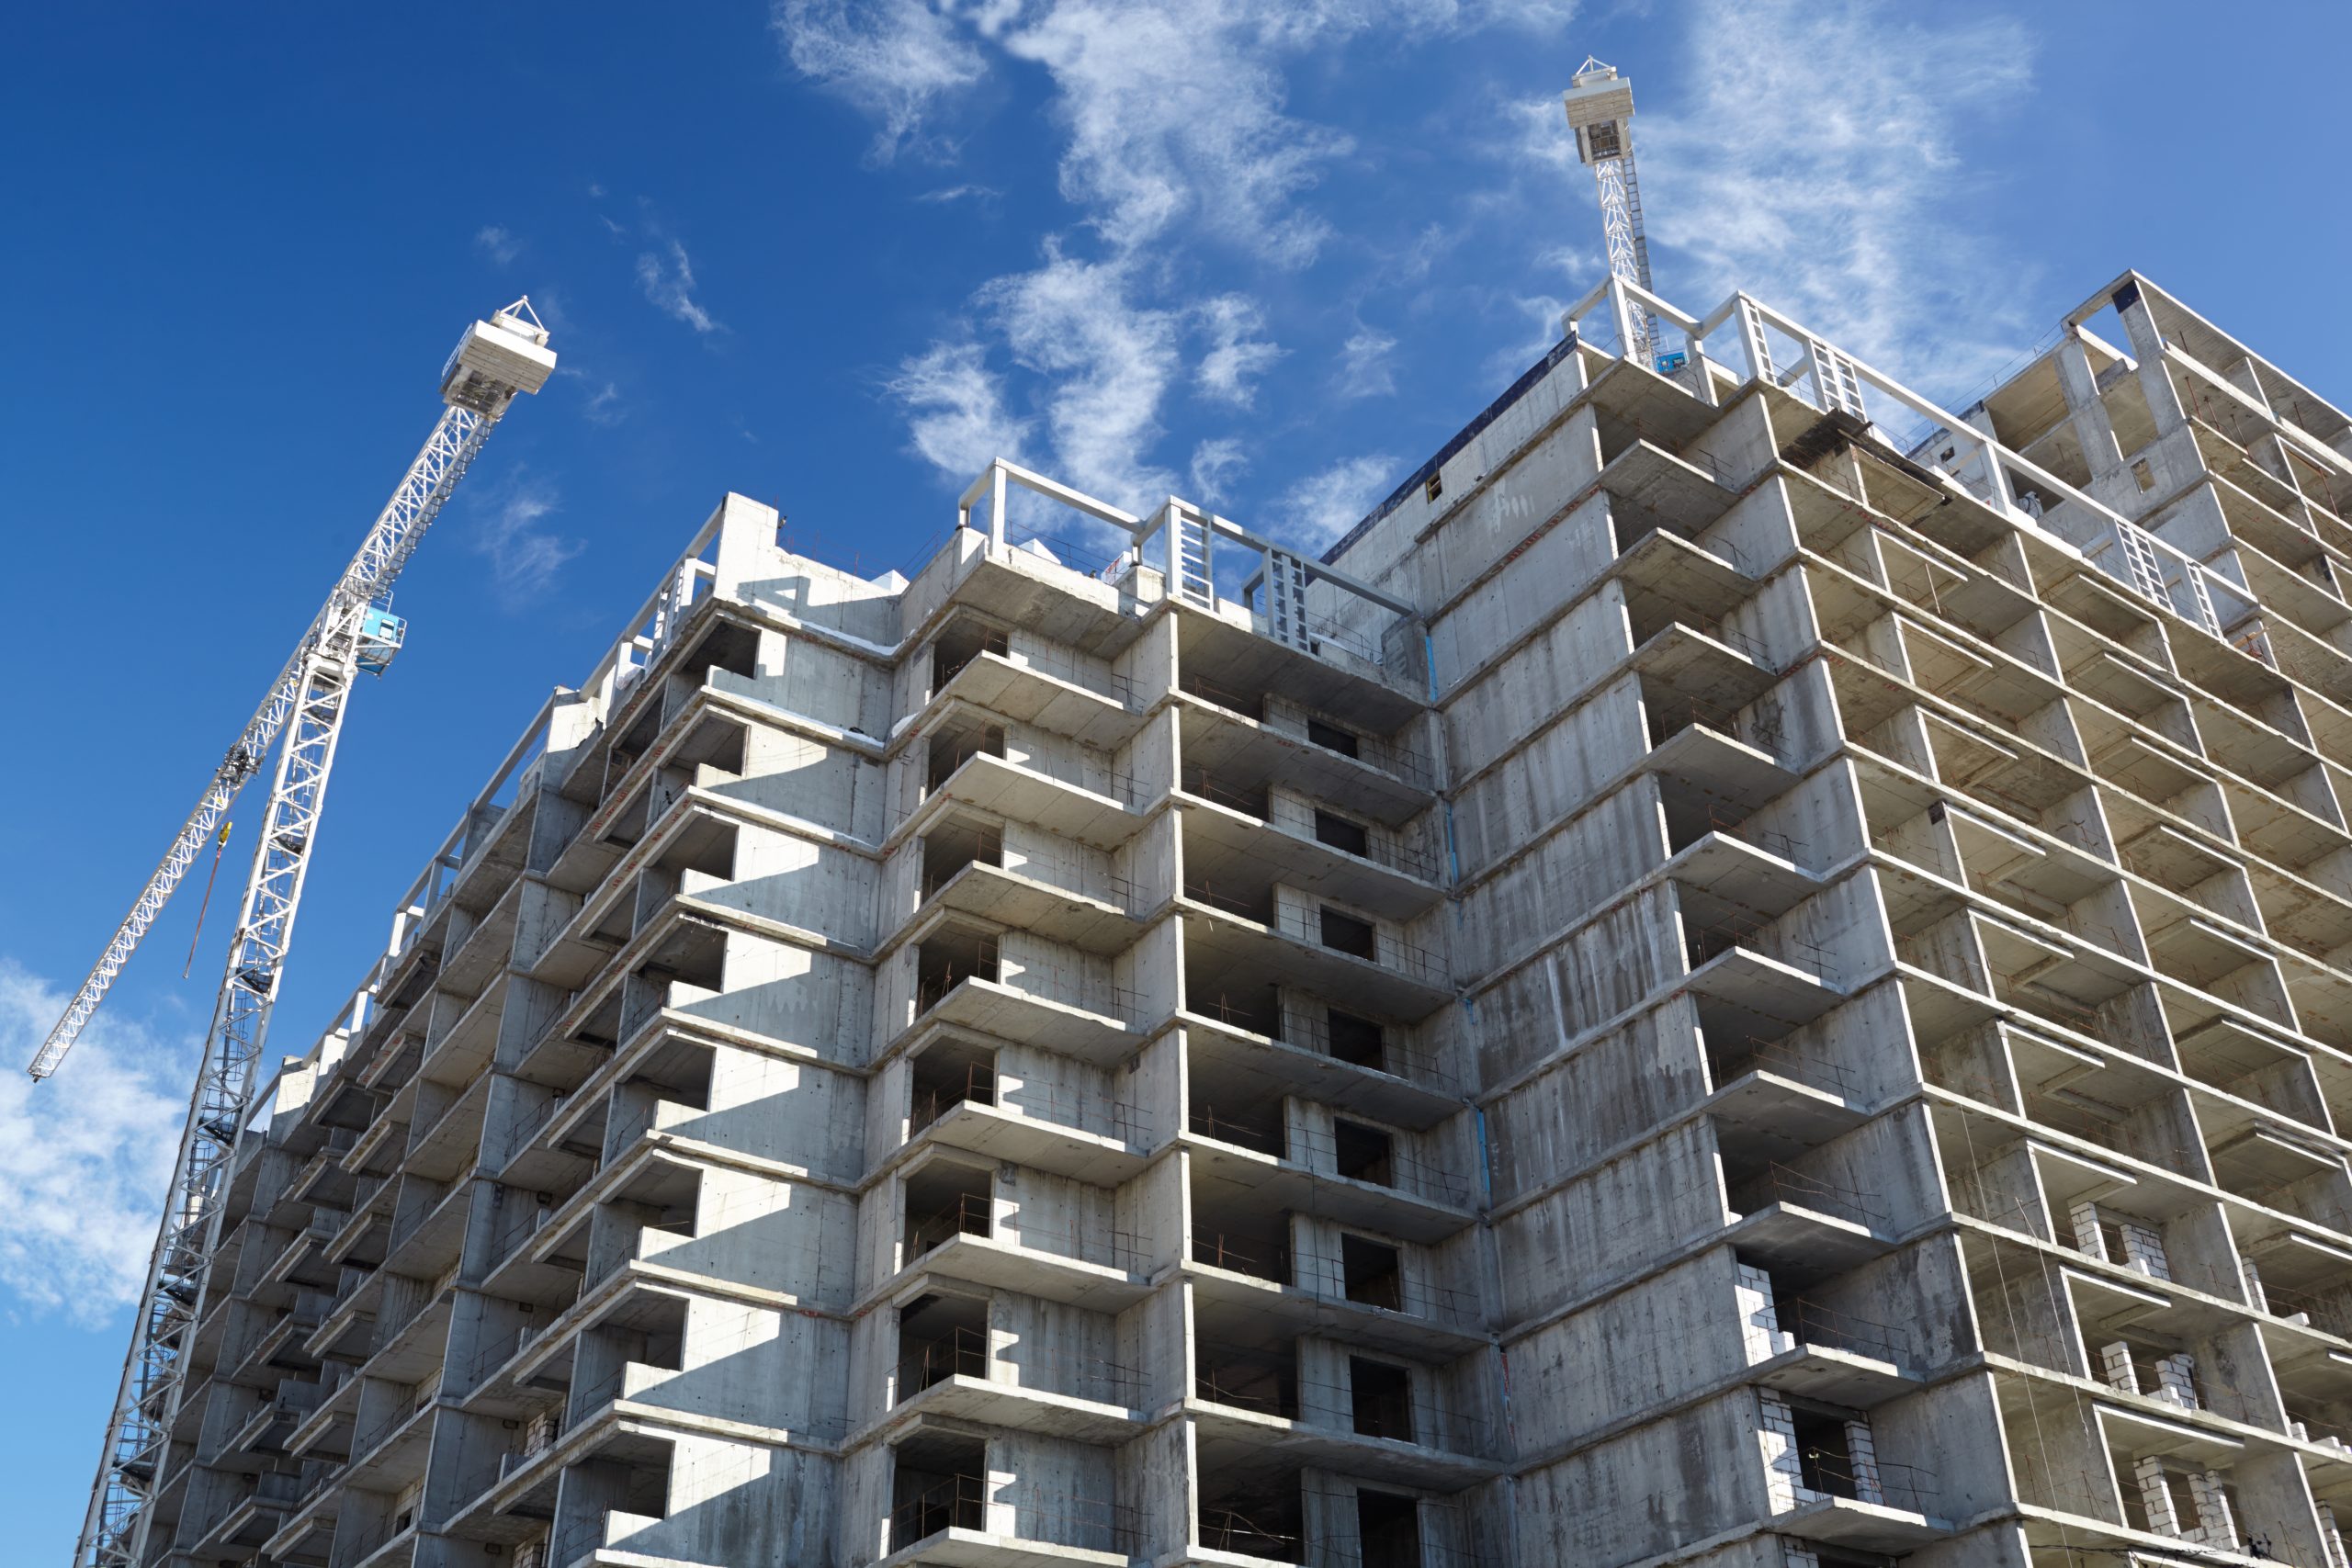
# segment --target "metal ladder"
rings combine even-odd
[[[2190,560],[2185,563],[2185,574],[2190,588],[2199,621],[2202,627],[2218,637],[2222,636],[2222,630],[2207,587],[2207,571],[2201,565]]]
[[[1179,595],[1207,607],[1215,607],[1216,591],[1212,574],[1211,531],[1205,520],[1179,511],[1174,517],[1178,541],[1179,570]]]
[[[2172,605],[2159,558],[2153,543],[2142,530],[2128,523],[2118,525],[2117,531],[2126,563],[2131,585],[2145,597],[2168,609]]]
[[[1268,549],[1265,558],[1267,599],[1267,633],[1273,641],[1309,652],[1314,652],[1312,635],[1307,624],[1306,604],[1306,572],[1300,558],[1278,549]]]
[[[1758,381],[1769,383],[1774,379],[1775,368],[1761,315],[1752,304],[1743,299],[1739,302],[1737,311],[1753,373]]]
[[[1807,345],[1817,389],[1825,412],[1844,411],[1860,418],[1866,417],[1860,383],[1852,361],[1820,339],[1809,339]]]

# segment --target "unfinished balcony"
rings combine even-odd
[[[1337,1334],[1354,1343],[1417,1359],[1458,1357],[1483,1342],[1484,1307],[1475,1288],[1455,1282],[1456,1247],[1416,1243],[1392,1232],[1346,1226],[1317,1217],[1301,1235],[1301,1217],[1230,1180],[1196,1172],[1191,1190],[1192,1230],[1187,1244],[1187,1268],[1197,1312],[1242,1317],[1270,1331]]]
[[[1919,1388],[1912,1336],[1905,1327],[1873,1319],[1836,1302],[1841,1289],[1835,1280],[1816,1280],[1812,1293],[1793,1291],[1763,1268],[1734,1262],[1734,1291],[1742,1343],[1750,1380],[1786,1397],[1806,1398],[1861,1411],[1906,1395]]]
[[[925,917],[910,934],[913,993],[907,1005],[910,1028],[953,1026],[1011,1040],[1023,1041],[1100,1066],[1122,1061],[1138,1041],[1143,998],[1115,985],[1107,961],[1050,943],[1025,931],[988,929],[943,916]]]
[[[1768,704],[1751,713],[1748,705],[1694,694],[1644,675],[1639,680],[1640,719],[1650,749],[1643,763],[1670,796],[1683,802],[1687,817],[1702,799],[1738,818],[1750,814],[1794,786],[1797,776],[1777,757],[1781,737]]]
[[[1759,1431],[1766,1464],[1765,1482],[1774,1531],[1834,1548],[1905,1554],[1951,1533],[1952,1525],[1939,1517],[1940,1487],[1933,1471],[1883,1455],[1868,1417],[1833,1404],[1767,1392],[1759,1395]]]
[[[669,1478],[676,1434],[662,1424],[662,1385],[680,1376],[687,1304],[676,1297],[649,1296],[589,1324],[549,1334],[532,1353],[531,1399],[501,1426],[512,1446],[484,1452],[470,1447],[458,1457],[458,1490],[469,1497],[442,1527],[452,1537],[525,1551],[534,1539],[557,1546],[574,1541],[571,1556],[548,1555],[548,1563],[572,1562],[593,1550],[638,1536],[630,1550],[706,1562],[684,1542],[658,1545],[669,1510]]]
[[[1286,706],[1321,713],[1333,721],[1376,734],[1391,734],[1413,719],[1421,706],[1410,685],[1411,623],[1394,610],[1342,592],[1325,601],[1318,592],[1282,605],[1293,623],[1287,640],[1241,618],[1250,594],[1228,595],[1211,589],[1208,613],[1182,615],[1177,625],[1178,664],[1186,680],[1205,680],[1233,692],[1271,698]]]
[[[1131,739],[1145,721],[1134,682],[1112,668],[1109,660],[1086,657],[1019,629],[1000,626],[972,615],[950,618],[928,648],[930,681],[925,704],[959,703],[1058,735],[1090,747],[1114,749]]]
[[[1009,1168],[976,1165],[943,1151],[916,1157],[897,1178],[899,1207],[899,1240],[888,1279],[897,1280],[916,1272],[985,1289],[1007,1291],[1114,1314],[1143,1298],[1148,1258],[1142,1237],[1119,1228],[1103,1203],[1102,1214],[1033,1216],[1023,1203]]]
[[[1242,1230],[1261,1229],[1287,1212],[1303,1212],[1426,1245],[1442,1241],[1476,1223],[1476,1197],[1468,1176],[1435,1154],[1435,1140],[1356,1118],[1329,1113],[1254,1089],[1244,1081],[1215,1086],[1197,1072],[1191,1076],[1186,1140],[1196,1201],[1235,1220]]]
[[[1203,1476],[1289,1461],[1391,1483],[1453,1490],[1486,1480],[1501,1468],[1484,1457],[1491,1437],[1482,1412],[1460,1406],[1457,1390],[1443,1368],[1396,1359],[1377,1350],[1315,1337],[1290,1338],[1278,1325],[1252,1325],[1246,1316],[1211,1309],[1203,1315],[1186,1410],[1193,1418],[1195,1447]]]
[[[1049,750],[1012,746],[1005,725],[990,714],[957,705],[949,708],[911,742],[913,760],[921,771],[921,805],[913,817],[920,833],[937,814],[956,809],[1025,824],[1049,835],[1101,851],[1116,850],[1143,826],[1143,811],[1159,792],[1116,766],[1113,753],[1083,749]]]
[[[1089,1479],[1073,1485],[1067,1473],[1035,1474],[1032,1448],[990,1440],[958,1427],[920,1426],[890,1445],[889,1510],[881,1521],[876,1549],[880,1562],[890,1565],[934,1564],[948,1568],[1122,1568],[1146,1551],[1141,1517],[1133,1507],[1116,1500],[1107,1464],[1080,1467]]]
[[[1724,1129],[1716,1127],[1729,1223],[1725,1235],[1743,1262],[1767,1270],[1782,1287],[1801,1291],[1894,1250],[1894,1220],[1885,1195],[1860,1189],[1836,1173],[1836,1164],[1813,1148],[1779,1150],[1724,1135]]]
[[[1184,977],[1187,1050],[1194,1070],[1210,1080],[1253,1080],[1278,1091],[1421,1131],[1462,1110],[1462,1085],[1440,1055],[1421,1044],[1421,1032],[1410,1024],[1367,1016],[1360,1000],[1342,1007],[1306,991],[1264,983],[1253,992],[1235,987],[1235,977],[1197,947],[1188,948]]]
[[[1111,856],[1066,844],[1050,850],[1035,841],[1035,835],[1018,834],[1009,851],[1005,824],[988,818],[957,813],[933,820],[919,840],[921,869],[919,916],[945,910],[1001,927],[1017,928],[1060,945],[1098,956],[1113,955],[1130,947],[1140,934],[1139,902],[1134,884],[1113,869]]]
[[[984,1297],[934,1292],[898,1309],[898,1352],[887,1393],[889,1408],[880,1424],[895,1429],[912,1417],[968,1422],[1113,1448],[1133,1438],[1140,1430],[1141,1378],[1132,1368],[1109,1356],[1089,1354],[1079,1337],[1042,1344],[1013,1332],[991,1332],[989,1301]]]
[[[942,1031],[910,1055],[908,1138],[1109,1188],[1141,1172],[1153,1140],[1148,1114],[1139,1104],[1091,1089],[1065,1077],[1000,1076],[998,1049],[957,1031]]]
[[[1306,893],[1396,921],[1411,921],[1442,902],[1443,876],[1438,858],[1426,846],[1424,822],[1396,828],[1290,790],[1264,777],[1187,767],[1179,792],[1186,877],[1214,886],[1246,879],[1252,870],[1270,874]]]
[[[1412,728],[1371,728],[1284,705],[1261,690],[1237,688],[1187,667],[1178,684],[1181,749],[1189,774],[1245,782],[1250,788],[1277,787],[1392,829],[1402,829],[1430,807],[1436,786],[1435,768]],[[1394,717],[1395,726],[1404,726],[1418,708]]]
[[[1220,883],[1189,864],[1179,908],[1182,916],[1187,973],[1210,978],[1216,989],[1198,1000],[1227,1005],[1235,998],[1247,1002],[1268,996],[1279,986],[1352,999],[1370,1013],[1417,1022],[1453,998],[1445,955],[1416,939],[1423,926],[1407,927],[1360,908],[1342,906],[1278,880],[1271,872],[1242,858],[1218,863],[1229,874]]]

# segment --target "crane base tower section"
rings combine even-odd
[[[555,694],[396,905],[388,950],[243,1140],[169,1464],[153,1483],[151,1560],[180,1568],[788,1568],[1315,1564],[1315,1568],[2018,1568],[2062,1562],[2343,1562],[2352,1441],[2352,424],[2148,280],[2127,275],[1962,417],[1746,295],[1696,316],[1618,278],[1571,311],[1577,331],[1322,560],[1177,502],[1142,519],[1002,463],[975,481],[948,541],[912,578],[862,579],[783,547],[774,511],[729,495],[583,684]],[[1590,345],[1635,310],[1659,323],[1676,374]]]

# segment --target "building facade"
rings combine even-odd
[[[775,512],[729,495],[591,679],[552,698],[397,908],[390,950],[242,1140],[218,1254],[187,1330],[193,1373],[146,1540],[175,1568],[674,1568],[1301,1563],[1325,1568],[2284,1562],[2347,1568],[2335,1510],[2352,1504],[2352,618],[2351,428],[2342,415],[2142,278],[2127,275],[1960,419],[1743,295],[1702,319],[1620,282],[1579,302],[1566,340],[1320,561],[1176,501],[1141,519],[1001,463],[973,485],[948,542],[908,576],[859,579],[784,548]]]

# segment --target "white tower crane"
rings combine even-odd
[[[165,856],[28,1069],[36,1080],[53,1073],[236,795],[283,731],[269,801],[229,953],[206,1046],[75,1560],[77,1568],[136,1568],[145,1558],[152,1492],[163,1479],[184,1385],[181,1355],[203,1298],[209,1258],[219,1240],[220,1198],[281,979],[350,686],[359,672],[380,672],[401,644],[405,626],[379,603],[515,395],[541,389],[556,364],[545,329],[525,299],[468,327],[441,374],[442,415],[269,692],[222,761]]]
[[[1611,275],[1649,291],[1653,287],[1630,121],[1634,109],[1630,81],[1611,66],[1589,56],[1564,96],[1566,117],[1576,137],[1579,159],[1593,170],[1597,183]],[[1665,371],[1677,367],[1667,365],[1660,325],[1645,303],[1630,311],[1635,341],[1623,344],[1625,355]]]

